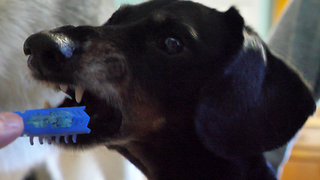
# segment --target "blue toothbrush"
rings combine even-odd
[[[60,137],[64,135],[64,141],[69,144],[68,136],[72,136],[72,141],[76,144],[76,138],[78,134],[88,134],[91,130],[87,127],[89,122],[90,118],[84,110],[85,106],[80,107],[60,108],[43,109],[31,110],[27,110],[26,112],[22,113],[18,111],[14,113],[19,115],[23,118],[24,124],[24,130],[22,136],[30,136],[30,144],[33,145],[34,143],[33,139],[35,136],[39,137],[40,144],[43,144],[43,138],[47,139],[48,143],[51,144],[51,140],[54,135],[56,143],[60,143]]]

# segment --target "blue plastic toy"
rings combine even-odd
[[[88,134],[91,130],[87,126],[89,122],[90,118],[84,110],[85,106],[80,107],[60,108],[29,110],[24,113],[18,112],[14,112],[19,115],[23,118],[24,124],[24,131],[22,136],[30,136],[30,144],[34,145],[33,138],[38,135],[40,144],[43,144],[43,139],[46,138],[49,144],[51,144],[51,140],[54,135],[56,143],[60,143],[60,137],[64,135],[64,141],[69,144],[68,136],[72,136],[72,142],[76,143],[77,134]]]

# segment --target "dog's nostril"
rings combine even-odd
[[[27,55],[31,55],[31,49],[28,47],[27,42],[25,42],[23,48],[24,54]]]

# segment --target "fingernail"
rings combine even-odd
[[[24,124],[22,124],[22,120],[20,116],[14,113],[4,112],[6,113],[0,113],[0,129],[3,130],[19,128],[22,128],[20,127]]]

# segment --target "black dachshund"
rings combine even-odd
[[[67,99],[61,106],[86,106],[86,111],[92,117],[88,127],[93,131],[88,135],[78,135],[77,143],[71,145],[78,147],[90,147],[96,144],[105,144],[108,148],[117,150],[134,164],[150,179],[158,180],[170,179],[259,180],[272,180],[276,179],[267,165],[262,153],[283,145],[292,138],[316,108],[311,94],[296,72],[286,66],[281,60],[274,56],[258,36],[249,28],[244,25],[243,19],[234,7],[225,12],[221,12],[190,1],[154,0],[137,5],[122,6],[102,27],[80,26],[66,26],[32,35],[25,41],[24,50],[29,57],[28,64],[35,79],[57,85],[74,99]]]

